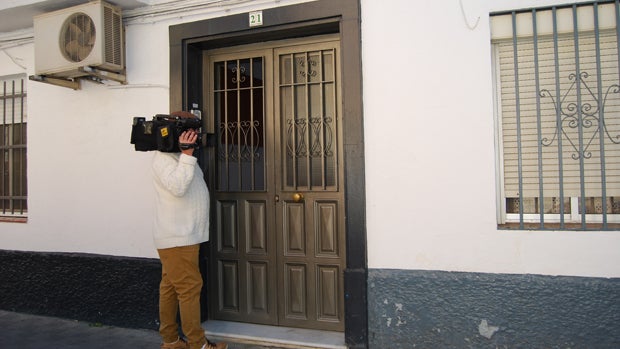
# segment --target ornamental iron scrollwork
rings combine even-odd
[[[592,152],[587,150],[601,129],[610,141],[615,144],[620,144],[620,134],[612,136],[608,130],[604,120],[600,114],[604,111],[608,96],[613,93],[620,93],[620,87],[617,83],[610,86],[606,89],[602,102],[598,100],[596,95],[590,88],[585,81],[590,75],[586,72],[581,72],[578,81],[576,73],[571,73],[568,78],[572,82],[570,86],[562,96],[560,101],[556,101],[550,91],[546,89],[541,89],[539,93],[540,97],[547,98],[551,98],[555,110],[560,112],[561,116],[560,120],[556,122],[554,133],[552,138],[544,137],[540,141],[543,146],[551,146],[560,135],[560,131],[564,137],[570,144],[575,152],[570,156],[575,160],[579,160],[582,155],[584,159],[592,158]],[[579,129],[580,125],[582,129],[582,137],[584,129],[595,128],[592,136],[585,140],[581,154],[579,150],[579,142],[570,138],[566,131],[566,127],[573,129]],[[575,90],[578,82],[580,85],[580,91],[586,91],[595,103],[584,102],[580,106],[578,102],[566,101],[567,97]]]
[[[220,123],[220,145],[219,158],[222,160],[228,160],[238,162],[250,161],[251,160],[257,161],[261,158],[258,145],[261,141],[259,129],[260,123],[257,119],[253,121],[240,121],[224,122]]]
[[[317,74],[317,68],[316,68],[319,64],[316,59],[314,59],[301,57],[297,59],[297,63],[301,68],[305,68],[299,70],[299,73],[302,78],[311,77],[315,77]],[[306,62],[307,64],[307,70],[306,67]]]
[[[312,158],[329,157],[333,156],[333,131],[331,127],[333,120],[331,117],[316,117],[307,119],[287,119],[287,155],[294,158],[303,158],[308,157]],[[309,136],[310,140],[305,139]]]
[[[246,69],[243,65],[239,67],[235,66],[231,69],[232,75],[233,73],[232,79],[232,83],[234,83],[241,82],[241,83],[245,82],[246,78]],[[237,76],[241,76],[238,79]],[[239,74],[236,73],[239,71]]]

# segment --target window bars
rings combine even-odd
[[[500,160],[503,164],[501,174],[500,226],[508,228],[531,229],[592,229],[615,230],[620,227],[620,48],[620,0],[613,2],[595,2],[492,14],[491,21],[498,87],[497,110],[502,119],[498,123],[500,143]]]
[[[264,89],[264,63],[262,57],[248,58],[214,62],[214,109],[218,126],[218,172],[217,189],[223,191],[262,191],[266,189],[266,161],[264,143],[265,134]]]
[[[5,217],[25,217],[27,213],[26,148],[26,114],[25,110],[26,100],[26,87],[24,77],[10,77],[8,78],[0,78],[0,124],[0,218]]]

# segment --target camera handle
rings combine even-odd
[[[179,147],[181,150],[185,150],[193,148],[197,148],[197,144],[179,143]]]

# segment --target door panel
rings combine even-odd
[[[285,296],[278,298],[279,321],[281,325],[343,331],[344,325],[344,296],[343,273],[345,264],[343,192],[340,186],[342,182],[342,171],[339,167],[339,159],[342,153],[340,122],[339,97],[336,78],[338,74],[337,41],[280,48],[274,50],[277,92],[274,96],[276,106],[276,151],[277,167],[280,175],[275,178],[279,196],[283,199],[276,211],[276,228],[280,230],[278,235],[284,243],[278,251],[278,273],[286,276],[279,279],[280,291]]]
[[[269,47],[257,50],[205,54],[211,110],[217,125],[215,194],[215,241],[212,245],[211,274],[211,316],[226,320],[344,331],[344,297],[343,272],[345,264],[342,171],[339,162],[342,153],[339,104],[337,42],[321,39],[320,43]]]
[[[272,107],[265,103],[267,96],[266,86],[272,73],[271,50],[259,50],[235,54],[205,55],[205,71],[211,116],[215,119],[216,131],[215,167],[216,171],[214,198],[216,210],[214,226],[216,242],[212,243],[210,305],[212,316],[220,319],[277,325],[276,276],[276,241],[274,224],[274,185],[269,183],[272,174],[273,160],[273,144],[265,139],[273,139],[273,127],[266,127]]]
[[[216,242],[212,243],[212,262],[217,268],[211,268],[212,292],[210,296],[212,313],[216,318],[233,321],[251,322],[265,324],[277,324],[277,291],[276,270],[275,237],[273,225],[274,201],[265,199],[266,194],[238,193],[216,194],[216,211],[215,238]]]

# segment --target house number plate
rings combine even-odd
[[[255,26],[259,26],[263,25],[263,15],[262,11],[257,11],[253,12],[250,12],[249,15],[249,25],[250,27]]]

